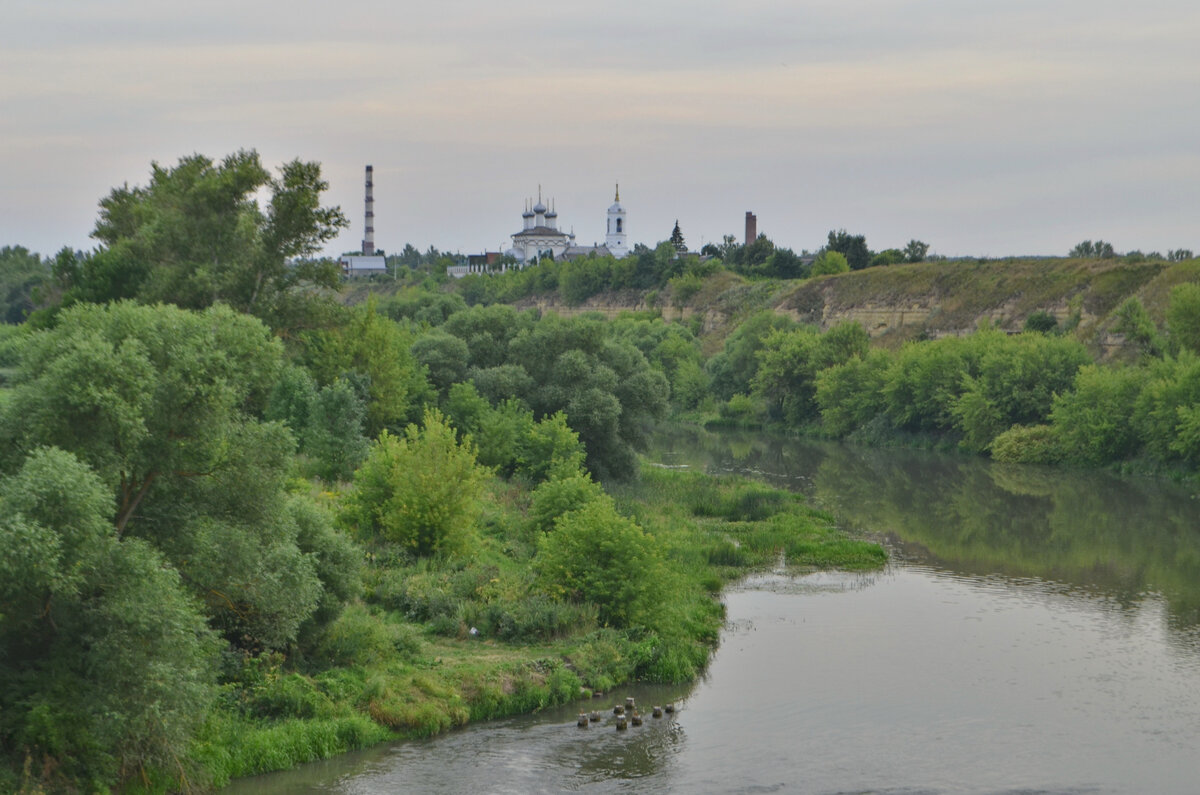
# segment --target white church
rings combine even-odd
[[[528,200],[523,215],[523,228],[512,236],[513,248],[506,252],[524,266],[535,262],[541,258],[551,254],[556,260],[568,260],[592,254],[622,258],[629,254],[626,226],[626,213],[620,202],[618,185],[613,204],[607,209],[607,224],[605,245],[577,246],[573,232],[567,233],[558,228],[557,213],[552,203],[550,209],[542,202],[540,188],[537,202],[531,206]]]

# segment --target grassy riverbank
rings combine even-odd
[[[207,783],[218,787],[237,777],[284,769],[386,740],[438,734],[468,722],[527,712],[584,698],[631,681],[684,682],[701,674],[717,642],[724,615],[718,593],[726,582],[785,559],[797,567],[869,568],[883,565],[887,554],[876,544],[850,538],[834,526],[830,516],[809,507],[802,497],[743,479],[647,467],[638,481],[613,489],[616,511],[639,527],[657,552],[620,577],[643,584],[654,597],[654,605],[624,627],[601,621],[594,604],[549,600],[538,587],[530,565],[543,531],[535,526],[528,494],[499,483],[493,490],[480,552],[471,560],[422,561],[405,566],[378,559],[369,562],[364,599],[345,610],[311,659],[286,659],[281,655],[232,660],[240,686],[228,688],[193,745],[193,757]]]

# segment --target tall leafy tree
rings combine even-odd
[[[190,308],[203,308],[219,301],[266,317],[282,294],[303,281],[333,288],[339,276],[334,263],[292,263],[310,256],[349,223],[339,209],[320,205],[320,194],[329,186],[320,176],[320,164],[295,160],[281,166],[276,177],[264,168],[257,152],[242,150],[217,162],[198,154],[182,158],[173,168],[153,163],[148,186],[119,186],[100,202],[100,215],[92,236],[102,243],[97,251],[56,269],[69,288],[65,300],[106,301],[131,297],[145,303],[168,302]],[[270,195],[263,207],[256,196],[265,190]]]
[[[48,444],[67,450],[89,465],[112,495],[112,527],[117,538],[143,538],[163,553],[206,605],[211,624],[234,643],[251,649],[287,647],[319,604],[324,586],[313,534],[304,536],[286,493],[295,440],[283,425],[259,420],[281,362],[282,348],[260,321],[220,305],[201,312],[120,302],[106,305],[81,304],[63,311],[55,328],[32,334],[25,345],[12,396],[0,417],[0,456],[9,472],[30,452]]]
[[[213,695],[211,658],[217,646],[176,573],[150,545],[138,539],[117,539],[111,520],[112,504],[109,491],[90,468],[63,450],[38,448],[12,476],[0,479],[0,681],[0,755],[11,760],[30,753],[47,776],[42,783],[61,791],[108,791],[111,784],[132,779],[151,767],[175,772],[180,789],[188,786],[187,771],[182,765],[192,731],[201,721]]]
[[[865,235],[851,235],[844,229],[831,230],[828,235],[827,250],[839,252],[845,257],[851,270],[859,270],[869,266],[871,259],[871,252],[867,245]]]
[[[50,264],[38,255],[20,246],[5,246],[0,249],[0,322],[14,324],[23,322],[35,308],[35,295],[49,282],[51,274]]]

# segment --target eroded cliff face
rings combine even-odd
[[[518,307],[573,316],[592,311],[612,318],[623,312],[654,312],[670,322],[690,322],[708,347],[718,351],[728,333],[749,315],[767,309],[825,330],[844,321],[858,322],[881,346],[894,347],[909,339],[968,334],[985,325],[1017,333],[1033,313],[1045,312],[1095,346],[1101,354],[1119,349],[1124,340],[1112,331],[1114,310],[1129,297],[1138,296],[1161,326],[1171,285],[1200,279],[1200,260],[1182,263],[1027,258],[997,261],[960,261],[891,266],[796,282],[755,282],[722,271],[709,279],[699,291],[682,301],[667,288],[657,292],[628,290],[599,294],[573,307],[552,294],[519,301]]]

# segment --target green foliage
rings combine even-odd
[[[843,363],[819,371],[816,378],[815,398],[825,430],[837,437],[843,437],[886,412],[886,402],[883,391],[892,361],[889,355],[881,351],[869,351],[866,356],[853,356]]]
[[[953,428],[955,423],[954,408],[964,389],[964,376],[976,375],[982,347],[964,338],[948,337],[931,342],[907,344],[897,355],[888,373],[883,393],[888,415],[898,427],[918,431],[944,431]]]
[[[632,521],[618,514],[609,499],[595,499],[559,517],[552,532],[542,537],[534,564],[544,587],[553,595],[573,601],[591,603],[597,607],[600,621],[607,625],[621,627],[651,620],[661,594],[660,580],[662,564],[652,540]]]
[[[811,270],[811,276],[830,275],[849,272],[851,268],[846,256],[840,252],[833,250],[825,250],[814,260]]]
[[[1077,258],[1089,258],[1110,259],[1116,256],[1112,244],[1101,240],[1092,241],[1090,240],[1084,240],[1071,249],[1067,256]]]
[[[1138,429],[1130,419],[1149,375],[1143,369],[1102,367],[1093,364],[1082,367],[1076,376],[1072,389],[1055,397],[1051,417],[1052,423],[1064,456],[1071,461],[1092,465],[1101,465],[1133,456],[1139,446]]]
[[[517,401],[508,398],[493,408],[478,392],[471,382],[451,386],[446,403],[446,412],[461,435],[470,435],[476,445],[479,462],[506,477],[518,475],[533,483],[543,481],[555,473],[579,471],[584,459],[584,452],[577,434],[568,426],[566,417],[560,412],[535,422],[532,412]]]
[[[15,324],[24,322],[35,309],[40,295],[50,284],[51,272],[49,262],[43,261],[39,255],[19,246],[5,246],[0,249],[0,323]]]
[[[842,323],[822,335],[811,329],[803,328],[787,332],[776,332],[766,339],[759,354],[760,367],[753,383],[756,394],[764,398],[775,413],[792,425],[799,426],[816,417],[816,374],[822,370],[866,355],[869,341],[865,331],[858,323]]]
[[[1167,314],[1167,325],[1171,343],[1177,349],[1185,349],[1195,353],[1200,353],[1200,283],[1190,282],[1174,286],[1171,290]]]
[[[536,418],[562,411],[586,448],[588,468],[600,478],[631,478],[636,472],[635,448],[643,443],[648,424],[666,413],[670,388],[663,374],[651,368],[642,352],[629,343],[612,339],[604,322],[596,317],[565,319],[552,314],[513,339],[508,349],[512,361],[519,363],[538,387],[528,398]]]
[[[925,261],[929,249],[929,245],[919,240],[914,239],[909,241],[904,250],[905,261],[909,263],[917,263]]]
[[[110,494],[95,474],[75,457],[58,449],[35,450],[16,474],[0,482],[0,649],[0,682],[0,750],[10,759],[22,748],[47,761],[62,779],[54,788],[68,788],[68,782],[93,791],[156,767],[171,769],[181,782],[190,771],[180,766],[190,737],[212,698],[210,658],[214,649],[212,637],[176,574],[151,546],[137,539],[118,540],[109,521],[112,508]]]
[[[999,462],[1037,464],[1054,464],[1063,460],[1064,452],[1059,435],[1054,427],[1047,425],[1025,426],[1016,425],[996,436],[989,446],[993,459]]]
[[[461,339],[445,331],[435,330],[423,334],[414,341],[411,347],[411,351],[415,360],[426,368],[429,381],[440,395],[445,395],[451,385],[463,381],[466,376],[470,357],[467,344]]]
[[[556,521],[561,517],[595,500],[601,499],[604,495],[603,489],[584,473],[574,473],[567,476],[548,480],[540,485],[532,492],[529,513],[530,524],[535,530],[546,533],[554,529]]]
[[[435,292],[412,288],[408,288],[388,298],[381,306],[382,311],[390,318],[398,321],[409,320],[415,323],[438,327],[444,324],[449,317],[467,308],[467,302],[457,293]]]
[[[717,398],[727,401],[737,393],[747,391],[758,370],[759,364],[758,353],[762,348],[767,337],[774,331],[790,330],[796,327],[796,323],[787,316],[765,310],[752,315],[739,325],[725,340],[723,351],[712,357],[706,365],[711,378],[711,390]]]
[[[1138,397],[1134,412],[1133,421],[1149,453],[1160,461],[1184,460],[1193,463],[1200,461],[1200,447],[1194,446],[1194,406],[1200,403],[1200,357],[1184,349],[1176,357],[1166,357],[1163,361],[1154,363],[1149,370],[1148,380]]]
[[[118,496],[117,528],[122,531],[149,493],[164,481],[210,475],[229,464],[229,447],[252,421],[250,412],[260,411],[281,363],[281,348],[259,321],[218,306],[196,314],[166,306],[146,307],[122,303],[105,306],[79,305],[61,313],[57,327],[29,336],[12,399],[4,415],[3,436],[9,441],[9,453],[19,455],[39,445],[52,444],[74,452],[93,467]]]
[[[384,431],[372,446],[366,461],[355,474],[353,491],[346,498],[345,517],[361,538],[395,544],[414,556],[453,555],[467,553],[474,544],[474,523],[479,514],[487,471],[477,464],[473,445],[468,438],[459,443],[454,430],[439,411],[427,410],[422,429],[410,424],[401,438]]]
[[[528,482],[536,484],[567,473],[573,473],[581,470],[585,460],[585,453],[578,435],[569,425],[566,415],[560,411],[536,421],[529,429],[526,437],[519,442],[515,473],[524,477]]]
[[[1114,314],[1117,320],[1113,330],[1124,335],[1143,355],[1160,356],[1165,347],[1157,328],[1141,301],[1136,297],[1130,297],[1124,301]]]
[[[1067,391],[1073,383],[1078,369],[1091,361],[1084,348],[1075,340],[1031,334],[1007,337],[995,332],[979,332],[971,338],[974,345],[982,347],[977,376],[966,377],[964,391],[954,409],[965,447],[982,452],[1000,432],[1013,425],[1035,425],[1044,423],[1049,417],[1055,395]]]
[[[1050,313],[1040,310],[1027,315],[1024,325],[1024,330],[1027,331],[1045,334],[1055,332],[1058,328],[1058,322],[1056,317]]]
[[[454,314],[448,318],[443,327],[445,331],[458,337],[467,344],[470,358],[469,367],[482,369],[497,367],[509,362],[508,348],[512,340],[521,333],[529,331],[535,323],[534,314],[529,312],[519,312],[511,306],[474,307]]]
[[[313,393],[307,425],[301,435],[301,449],[315,461],[315,473],[326,481],[348,480],[365,456],[368,445],[364,432],[367,408],[361,394],[346,380],[338,379]]]
[[[338,272],[333,263],[307,263],[293,268],[288,262],[313,254],[349,224],[338,208],[320,207],[320,195],[327,187],[317,163],[295,160],[283,165],[275,178],[263,167],[256,151],[240,151],[217,163],[199,154],[185,157],[172,169],[153,164],[150,183],[145,187],[119,187],[100,202],[101,210],[93,236],[103,244],[96,252],[57,269],[68,286],[67,300],[100,301],[132,298],[144,303],[167,302],[190,308],[203,308],[219,302],[269,317],[280,295],[305,282],[328,287],[337,286]],[[271,193],[265,208],[260,207],[254,196],[264,189]]]
[[[850,270],[861,270],[870,264],[871,254],[864,235],[851,235],[844,229],[839,230],[831,230],[828,235],[827,251],[842,254],[849,265]]]
[[[413,626],[384,618],[359,603],[349,607],[322,632],[313,653],[314,659],[328,666],[375,666],[401,659],[413,659],[419,655],[423,645]]]
[[[432,401],[433,392],[425,376],[425,370],[411,354],[412,339],[403,327],[379,314],[375,300],[369,300],[365,306],[355,308],[346,324],[340,328],[318,331],[306,335],[306,352],[309,368],[319,383],[330,384],[339,378],[363,382],[367,396],[367,435],[374,436],[384,429],[395,430],[419,418],[424,405]]]

